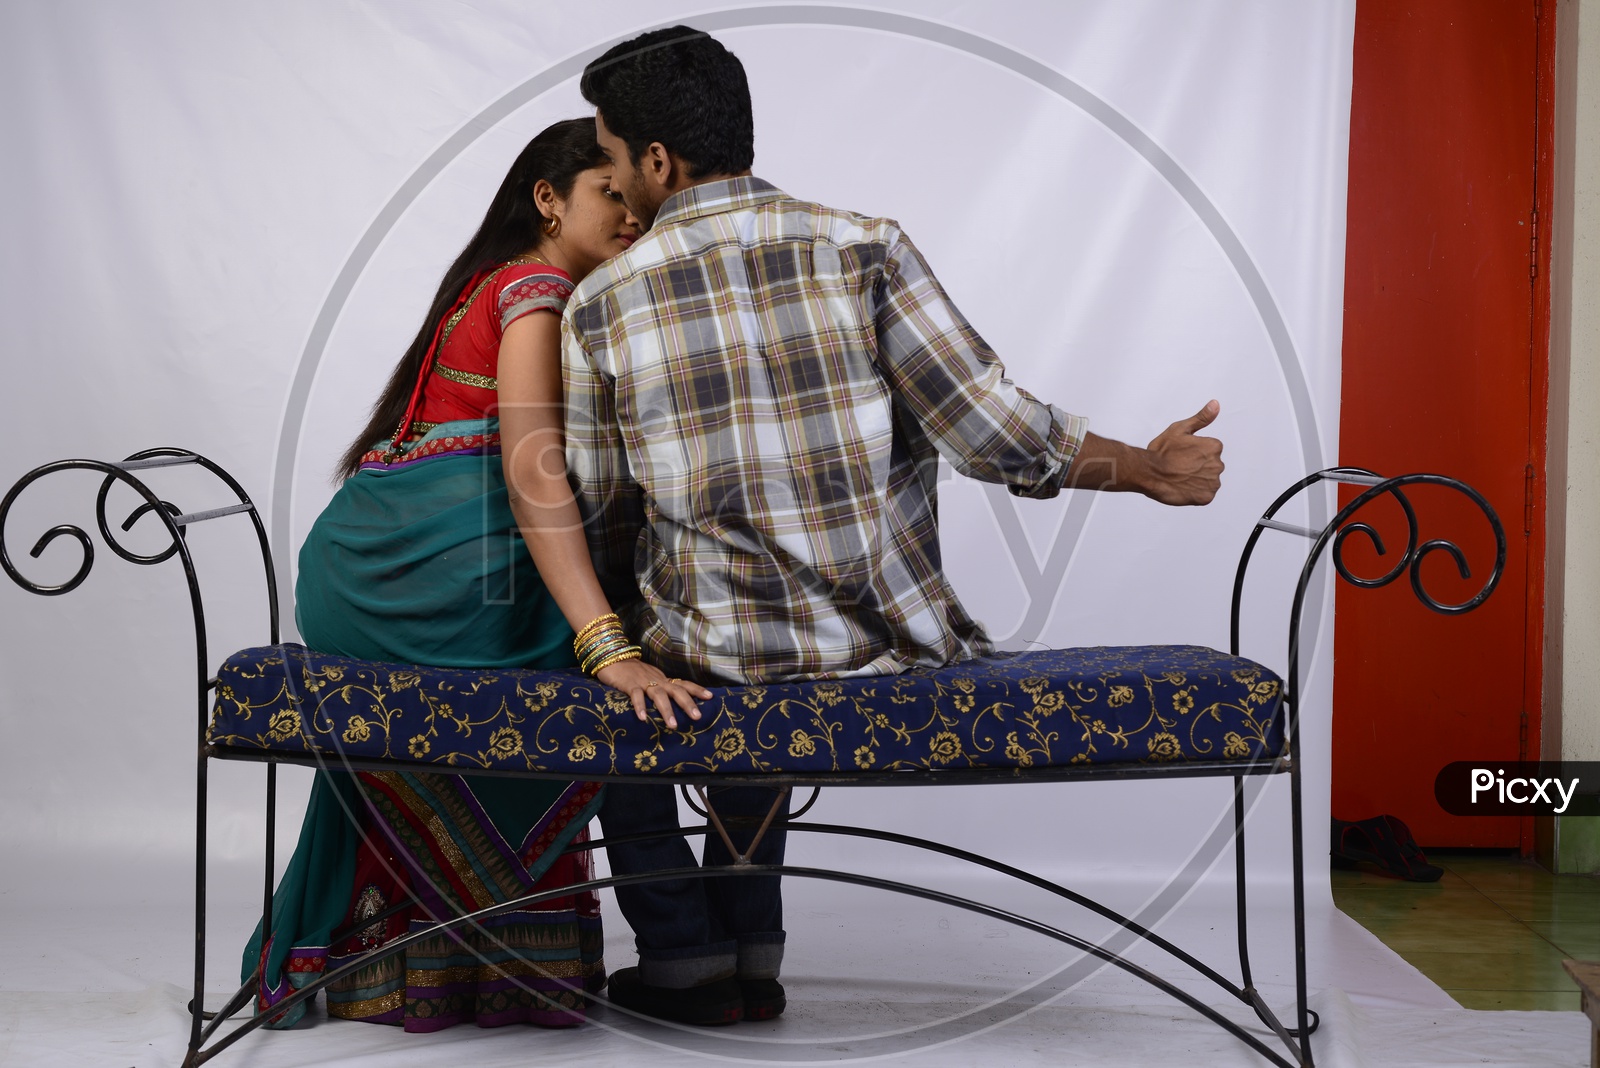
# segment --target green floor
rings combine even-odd
[[[1438,884],[1410,883],[1365,871],[1332,871],[1334,903],[1450,994],[1462,1006],[1474,1009],[1579,1010],[1579,992],[1560,966],[1563,959],[1600,960],[1600,877],[1581,875],[1552,875],[1536,864],[1509,854],[1429,852],[1429,861],[1447,870]]]

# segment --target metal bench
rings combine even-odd
[[[241,485],[217,465],[193,452],[161,447],[117,461],[63,460],[29,471],[0,502],[0,565],[20,587],[43,596],[68,593],[86,580],[94,561],[94,541],[83,528],[65,523],[43,532],[29,553],[36,558],[63,536],[79,543],[83,559],[67,581],[44,586],[21,575],[3,541],[13,501],[41,477],[83,469],[103,475],[96,501],[97,533],[114,554],[136,565],[180,561],[190,595],[195,629],[197,764],[194,999],[186,1066],[203,1063],[290,1005],[303,1001],[369,962],[420,940],[577,890],[673,878],[722,878],[774,874],[875,887],[964,909],[1055,939],[1135,975],[1222,1027],[1277,1066],[1311,1066],[1316,1014],[1308,1009],[1299,721],[1301,616],[1315,567],[1328,547],[1338,576],[1360,587],[1382,587],[1406,575],[1422,603],[1446,615],[1470,611],[1491,595],[1505,563],[1505,536],[1496,514],[1477,491],[1443,475],[1415,474],[1386,479],[1363,469],[1334,468],[1302,478],[1273,501],[1246,540],[1234,582],[1229,653],[1191,646],[1097,648],[1012,654],[896,676],[714,690],[701,723],[676,731],[636,721],[604,686],[574,672],[473,671],[347,660],[280,643],[275,571],[262,518]],[[687,789],[717,783],[813,788],[812,799],[784,820],[787,831],[859,837],[923,849],[1020,879],[1115,922],[1125,934],[1116,946],[1101,945],[1035,919],[940,891],[849,871],[749,863],[750,846],[733,865],[607,878],[517,899],[390,940],[357,961],[334,969],[223,1035],[216,1034],[256,993],[248,982],[215,1014],[203,1011],[206,893],[207,770],[212,759],[266,763],[263,925],[270,932],[278,763],[356,770],[519,775],[589,781],[667,779]],[[899,786],[1173,776],[1231,779],[1239,980],[1232,980],[1135,920],[1068,888],[1010,865],[937,842],[875,829],[803,821],[821,786]],[[1290,1027],[1267,1005],[1251,980],[1245,871],[1246,779],[1289,775],[1296,999]],[[212,673],[200,585],[185,538],[197,524],[235,514],[249,515],[259,546],[268,606],[268,645],[238,652]],[[1288,659],[1283,677],[1237,654],[1245,575],[1259,539],[1270,529],[1310,540],[1287,625]],[[1420,540],[1419,518],[1404,490],[1419,485],[1441,486],[1466,496],[1492,526],[1496,547],[1494,566],[1471,598],[1443,604],[1426,591],[1421,570],[1424,558],[1442,550],[1470,577],[1465,555],[1447,539]],[[1119,952],[1132,939],[1158,947],[1250,1008],[1282,1043],[1281,1048]],[[1405,548],[1381,576],[1357,576],[1343,558],[1345,539],[1360,532],[1380,556],[1388,555],[1375,528],[1354,518],[1368,503],[1387,497],[1400,504],[1407,526]],[[146,484],[147,471],[195,465],[213,475],[233,498],[221,506],[185,513]],[[1365,487],[1320,529],[1307,528],[1275,518],[1299,494],[1328,481]],[[107,514],[108,495],[119,482],[141,498],[119,530],[154,517],[171,541],[157,553],[133,553],[118,540]],[[709,826],[676,834],[727,833],[723,822],[708,804]],[[602,848],[600,839],[571,849]]]

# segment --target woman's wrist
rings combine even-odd
[[[608,666],[628,660],[642,658],[642,651],[627,635],[615,613],[607,613],[592,620],[579,629],[573,643],[574,653],[581,670],[592,675]]]

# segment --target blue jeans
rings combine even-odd
[[[777,978],[784,944],[780,882],[778,876],[729,876],[679,879],[615,888],[619,907],[635,933],[642,982],[656,986],[682,988],[736,975],[740,979]],[[675,788],[665,783],[634,784],[608,782],[599,816],[605,838],[679,828]],[[613,874],[621,875],[696,866],[694,853],[682,836],[606,847]],[[729,819],[749,818],[756,822],[726,827],[738,850],[746,849],[779,791],[764,787],[711,787],[707,793],[726,826]],[[782,864],[786,835],[781,823],[770,826],[750,860],[758,864]],[[731,864],[732,859],[713,827],[706,835],[702,861],[707,866]],[[787,798],[777,817],[788,815]]]

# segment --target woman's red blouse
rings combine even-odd
[[[505,329],[515,320],[539,310],[561,314],[575,285],[564,271],[542,264],[511,264],[489,277],[453,327],[447,325],[433,369],[425,384],[421,409],[412,425],[413,436],[440,423],[493,416],[497,408],[497,371],[499,348]]]

